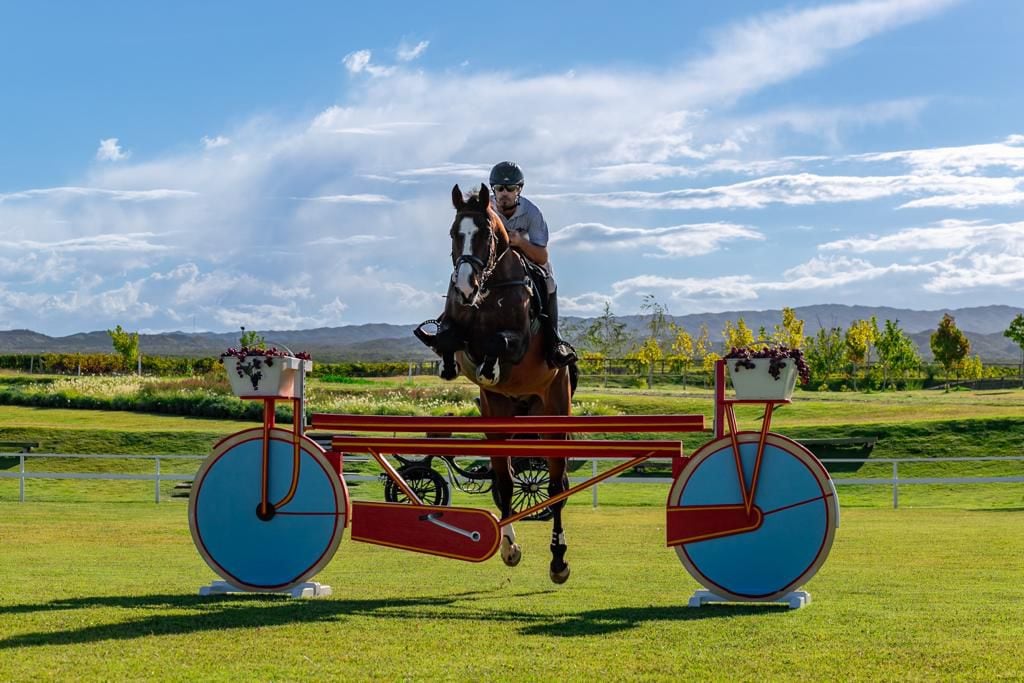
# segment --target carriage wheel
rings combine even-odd
[[[347,521],[349,506],[346,486],[315,443],[304,437],[300,440],[299,478],[294,497],[268,520],[257,518],[261,487],[263,428],[236,433],[217,444],[196,475],[189,500],[189,526],[196,548],[214,572],[234,586],[249,591],[283,590],[296,586],[317,573],[334,556]],[[294,459],[293,434],[289,431],[274,428],[271,432],[269,451],[269,498],[273,501],[281,500],[290,489]]]
[[[698,582],[719,595],[733,600],[773,600],[807,583],[824,562],[830,550],[838,524],[839,508],[833,484],[823,465],[806,448],[787,438],[769,432],[765,446],[754,503],[761,514],[757,528],[684,543],[674,547],[684,567]],[[693,455],[674,483],[669,498],[670,509],[676,506],[704,510],[704,525],[715,526],[711,511],[716,507],[733,508],[743,503],[730,437],[726,436],[704,445]],[[754,466],[759,436],[758,432],[737,433],[744,472],[749,483]]]
[[[444,477],[429,467],[414,466],[399,468],[399,473],[424,505],[435,506],[448,506],[450,501],[450,488]],[[385,500],[389,502],[408,503],[409,499],[397,484],[389,478],[385,483],[384,492]]]
[[[512,512],[516,513],[529,507],[547,500],[549,496],[549,488],[550,476],[546,461],[538,458],[515,458],[512,465],[513,477]],[[524,518],[526,520],[536,520],[540,521],[552,519],[553,513],[549,508],[544,508]],[[493,487],[491,491],[495,504],[499,506],[497,487]]]

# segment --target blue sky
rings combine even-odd
[[[872,0],[859,2],[601,3],[301,3],[0,3],[0,329],[27,328],[56,335],[115,326],[147,331],[305,328],[371,322],[412,323],[438,314],[449,275],[450,187],[478,185],[497,160],[517,159],[527,174],[526,193],[547,216],[563,314],[634,313],[651,293],[674,314],[834,303],[930,308],[1020,303],[1024,280],[1024,90],[1019,86],[1024,60],[1016,33],[1024,21],[1024,3],[998,0]]]

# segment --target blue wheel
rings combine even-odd
[[[770,432],[767,437],[751,512],[746,514],[731,439],[727,436],[706,444],[695,453],[675,481],[669,497],[669,515],[685,521],[676,525],[675,537],[693,539],[674,546],[687,571],[705,587],[723,597],[734,600],[773,600],[801,586],[817,572],[829,553],[839,518],[838,500],[830,476],[814,455],[792,440]],[[751,488],[759,432],[741,432],[737,434],[747,489]]]
[[[349,517],[349,502],[345,484],[328,462],[317,444],[304,437],[299,442],[299,476],[294,496],[268,519],[262,520],[256,515],[261,501],[263,429],[257,428],[233,435],[218,443],[201,467],[194,481],[189,502],[189,524],[195,545],[211,569],[229,583],[244,590],[285,590],[303,582],[321,570],[335,554]],[[272,503],[283,500],[292,486],[294,458],[293,433],[287,430],[272,429],[270,433],[268,499]]]

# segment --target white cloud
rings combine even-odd
[[[960,146],[853,155],[848,158],[869,162],[882,162],[899,161],[912,167],[916,173],[928,175],[948,173],[971,174],[987,168],[1000,167],[1014,171],[1024,171],[1024,135],[1010,135],[1003,142]]]
[[[34,189],[4,194],[0,194],[0,203],[11,200],[52,199],[61,200],[99,198],[122,202],[141,202],[188,198],[198,196],[197,192],[185,190],[163,189],[135,190],[113,190],[89,187],[55,187],[51,188]]]
[[[550,241],[557,244],[559,249],[570,248],[586,251],[616,249],[656,249],[661,256],[683,257],[704,255],[720,249],[725,242],[744,239],[763,240],[764,236],[756,230],[745,226],[729,223],[719,222],[647,228],[613,227],[598,223],[575,223],[555,232],[550,236]]]
[[[330,236],[322,238],[306,243],[311,246],[360,245],[375,244],[380,241],[396,239],[390,235],[378,235],[358,234],[346,237],[336,237]]]
[[[414,46],[409,46],[403,43],[399,48],[397,52],[397,57],[400,61],[407,62],[414,60],[421,56],[425,51],[429,45],[429,41],[424,40],[419,42]]]
[[[227,146],[231,142],[229,138],[219,135],[212,138],[205,136],[201,139],[205,149],[214,149],[220,147]]]
[[[944,175],[852,176],[826,176],[810,173],[800,173],[765,177],[733,184],[701,188],[690,188],[660,192],[638,191],[544,194],[538,196],[545,199],[569,201],[610,208],[679,210],[684,209],[758,209],[772,204],[803,205],[874,200],[909,194],[920,194],[958,196],[970,194],[976,197],[1000,197],[1016,192],[1020,181],[1014,178]]]
[[[865,0],[865,1],[765,14],[729,27],[719,32],[708,55],[691,63],[686,70],[684,80],[695,90],[712,90],[727,96],[739,96],[753,89],[780,82],[797,74],[822,66],[832,54],[862,42],[880,33],[923,19],[955,4],[956,0]]]
[[[137,233],[135,234],[110,234],[62,240],[54,242],[44,242],[32,240],[21,240],[9,242],[5,246],[13,249],[37,251],[71,252],[92,251],[108,252],[113,251],[142,252],[164,251],[169,248],[164,245],[153,243],[148,239],[155,236],[151,233]]]
[[[395,72],[395,67],[382,67],[371,62],[372,56],[371,50],[365,49],[347,54],[343,59],[343,63],[347,70],[352,74],[357,74],[365,72],[374,77],[388,76]]]
[[[96,159],[100,161],[120,161],[128,158],[131,153],[123,151],[119,143],[119,138],[109,138],[100,140],[99,146],[96,152]]]
[[[393,203],[396,201],[384,195],[374,194],[353,194],[351,195],[340,194],[336,195],[331,195],[312,197],[295,197],[296,200],[330,203],[335,204],[344,203],[367,204],[386,204]]]

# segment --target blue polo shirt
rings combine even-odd
[[[529,241],[536,246],[547,247],[549,236],[548,226],[537,206],[527,199],[520,195],[515,212],[511,218],[506,218],[498,208],[495,200],[492,196],[492,206],[501,219],[506,230],[525,233]],[[553,279],[553,271],[549,254],[549,261],[542,267],[549,279]]]

